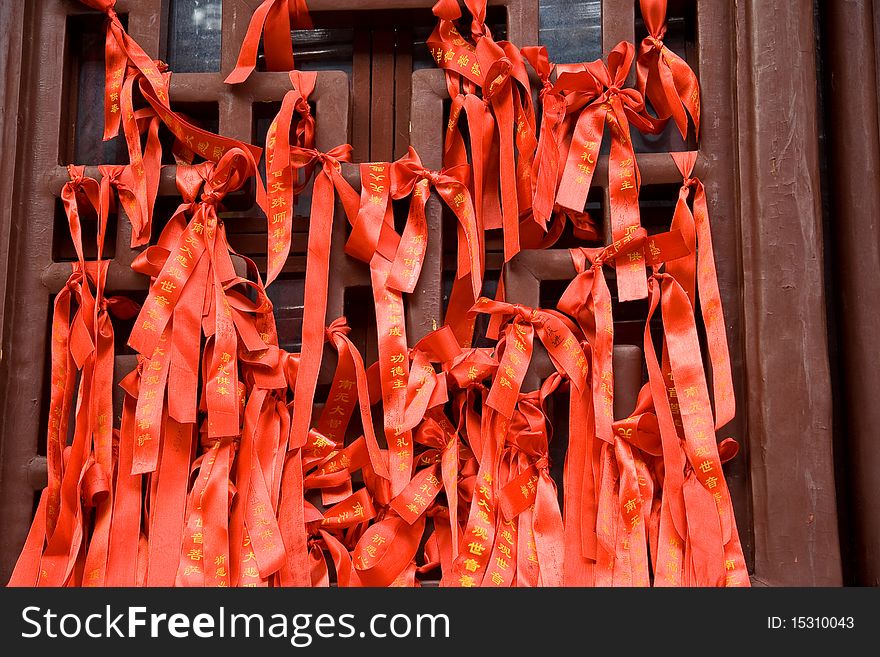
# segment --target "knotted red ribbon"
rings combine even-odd
[[[316,165],[312,196],[306,269],[301,356],[294,394],[294,410],[290,438],[290,449],[299,449],[306,444],[311,421],[312,406],[323,354],[324,333],[330,261],[330,245],[336,194],[338,193],[349,220],[353,222],[357,214],[358,196],[341,175],[341,162],[350,161],[351,146],[344,145],[335,148],[326,154],[316,150],[294,146],[290,148],[290,166],[298,168]]]
[[[327,338],[338,355],[338,364],[337,371],[330,389],[330,393],[319,420],[317,428],[319,435],[332,442],[332,445],[317,445],[313,440],[311,446],[321,449],[329,447],[331,452],[343,446],[346,425],[355,405],[358,409],[363,430],[367,452],[374,471],[387,479],[387,467],[381,453],[373,427],[367,377],[362,357],[348,336],[350,329],[344,318],[337,318],[327,328]],[[354,379],[344,378],[353,375]],[[354,387],[353,394],[349,393]]]
[[[144,272],[154,277],[149,294],[128,343],[140,353],[150,358],[149,373],[142,384],[136,416],[139,427],[133,473],[155,471],[159,450],[159,440],[172,351],[177,307],[188,290],[194,294],[192,302],[203,299],[203,314],[190,319],[191,327],[184,327],[185,335],[198,335],[198,321],[208,340],[203,361],[209,438],[237,435],[240,427],[237,394],[237,368],[239,339],[251,352],[267,348],[246,312],[265,312],[270,306],[260,283],[254,284],[235,273],[225,235],[225,229],[217,214],[217,204],[229,192],[239,188],[254,171],[248,168],[250,160],[243,151],[233,149],[215,166],[206,164],[192,171],[205,180],[201,200],[196,204],[190,221],[177,237],[172,248],[166,251],[164,260],[154,264],[144,261]],[[257,289],[257,302],[253,303],[241,293],[231,289],[240,284]],[[168,231],[176,232],[180,229],[169,223]],[[179,176],[186,175],[185,169],[179,169]]]
[[[748,585],[744,562],[736,533],[729,494],[722,471],[718,447],[715,441],[706,381],[699,359],[700,350],[691,307],[686,292],[671,274],[656,273],[649,279],[650,303],[644,343],[650,384],[660,430],[664,466],[663,489],[655,583],[659,585],[697,585],[701,586]],[[661,307],[670,377],[664,375],[658,362],[649,328],[650,321],[658,307]],[[677,422],[681,427],[682,440],[677,429]]]
[[[612,223],[612,238],[618,241],[640,226],[638,201],[640,177],[631,138],[630,123],[645,132],[657,132],[657,125],[646,115],[642,96],[636,90],[623,88],[634,58],[634,46],[622,41],[609,55],[607,66],[599,60],[584,65],[583,70],[563,73],[558,76],[555,89],[566,96],[568,113],[579,112],[559,187],[557,203],[578,212],[583,211],[596,166],[606,123],[611,127],[611,149],[609,159],[609,189]],[[626,301],[646,297],[644,261],[637,259],[618,269],[618,287],[620,299]]]
[[[575,269],[578,273],[561,297],[558,306],[560,310],[575,318],[590,344],[591,364],[591,388],[593,399],[593,410],[596,427],[596,435],[605,442],[613,442],[611,427],[613,419],[613,393],[614,379],[612,370],[613,336],[612,300],[603,269],[605,264],[615,264],[617,258],[629,260],[631,255],[642,259],[643,246],[647,235],[644,229],[640,228],[634,232],[604,248],[590,249],[572,249],[571,254]]]
[[[672,117],[683,138],[687,140],[688,124],[688,114],[693,120],[696,138],[699,138],[700,118],[700,88],[695,74],[688,64],[678,55],[669,49],[663,42],[666,31],[666,14],[667,0],[640,0],[641,13],[649,34],[640,45],[637,63],[637,89],[651,104],[660,120],[665,122]]]
[[[535,120],[526,70],[520,52],[508,42],[494,42],[485,23],[486,0],[467,0],[466,4],[473,17],[471,32],[475,45],[464,40],[454,27],[453,21],[461,16],[461,10],[455,0],[441,0],[432,9],[440,21],[427,42],[438,65],[445,70],[452,103],[444,151],[444,163],[449,167],[468,162],[468,154],[457,125],[462,108],[467,118],[474,180],[473,186],[478,226],[490,229],[503,227],[505,262],[519,251],[519,216],[531,207],[531,163],[537,144],[535,136]],[[478,86],[482,95],[474,94]]]
[[[133,247],[147,243],[149,232],[149,219],[158,188],[159,172],[161,165],[161,148],[158,142],[158,125],[155,116],[167,125],[182,148],[209,161],[217,163],[232,149],[242,150],[251,161],[252,171],[256,171],[256,162],[261,158],[261,151],[258,147],[212,133],[195,126],[171,109],[169,95],[170,74],[162,72],[168,69],[164,64],[151,58],[125,30],[114,8],[116,0],[80,0],[86,5],[107,14],[107,29],[105,47],[105,119],[104,140],[110,140],[118,134],[120,125],[123,125],[129,153],[129,167],[123,181],[125,190],[134,190],[135,198],[122,197],[126,209],[135,220],[132,233]],[[133,107],[132,92],[135,81],[149,106],[135,111]],[[262,208],[265,204],[265,191],[261,179],[257,176],[257,202]],[[146,151],[142,153],[140,133],[146,130],[148,134]]]
[[[495,540],[499,531],[506,531],[499,527],[497,486],[492,485],[502,473],[502,452],[518,400],[519,392],[531,359],[534,336],[538,336],[558,370],[569,379],[576,390],[585,391],[588,366],[579,341],[573,332],[576,327],[554,311],[536,309],[480,298],[471,313],[501,314],[507,321],[502,340],[499,344],[500,360],[485,406],[489,409],[483,413],[477,487],[472,499],[470,512],[462,542],[471,541],[455,560],[451,572],[444,575],[443,584],[468,586],[481,585],[510,585],[513,570],[502,566],[508,561],[497,553],[501,544]]]
[[[545,232],[553,211],[560,174],[561,152],[563,137],[564,122],[566,117],[566,103],[564,95],[556,88],[551,80],[555,65],[550,62],[546,48],[542,46],[530,46],[522,48],[522,54],[535,70],[541,83],[539,98],[542,108],[540,133],[533,165],[533,197],[532,210],[535,221]]]
[[[266,286],[275,280],[280,273],[286,261],[290,250],[292,227],[297,198],[311,178],[317,159],[291,167],[291,146],[301,149],[315,149],[315,122],[308,100],[314,89],[317,73],[289,72],[293,89],[285,94],[279,112],[273,120],[267,133],[266,144],[266,159],[268,184],[267,195],[268,260]],[[294,125],[294,114],[298,117]]]
[[[478,296],[481,288],[484,265],[481,239],[475,219],[473,203],[467,186],[470,170],[466,164],[435,171],[424,168],[416,151],[410,146],[407,155],[391,165],[391,195],[395,200],[412,195],[406,229],[401,238],[403,245],[408,245],[412,235],[426,235],[425,208],[429,191],[433,188],[453,212],[458,220],[459,249],[458,254],[457,279],[469,276],[473,295]],[[424,244],[421,253],[412,254],[399,248],[389,276],[388,284],[401,292],[413,292],[419,269],[412,269],[412,273],[407,273],[407,255],[413,255],[418,263],[424,256]]]
[[[504,262],[508,262],[521,248],[520,217],[530,215],[533,193],[533,177],[532,164],[537,146],[535,118],[528,75],[521,53],[512,43],[494,41],[486,24],[486,0],[465,0],[472,17],[471,33],[473,44],[464,39],[452,23],[462,15],[456,0],[441,0],[432,7],[440,21],[427,42],[437,64],[445,70],[447,85],[452,101],[444,148],[444,163],[447,168],[471,161],[473,174],[473,194],[478,232],[482,235],[484,229],[503,228]],[[459,277],[454,284],[446,321],[456,327],[464,345],[470,345],[472,327],[462,323],[464,315],[478,295],[467,292]],[[463,109],[466,118],[471,147],[466,146],[458,124]],[[503,282],[499,282],[497,299],[504,300]]]
[[[534,585],[549,586],[562,586],[564,579],[564,528],[555,485],[549,473],[549,445],[551,430],[545,408],[546,400],[557,388],[562,381],[558,373],[554,373],[543,382],[539,389],[520,396],[515,414],[510,426],[510,444],[513,456],[524,457],[519,474],[514,477],[511,471],[507,484],[503,482],[499,500],[503,518],[509,521],[530,510],[530,523],[519,523],[518,533],[525,533],[532,537],[537,579]],[[512,555],[512,541],[505,542],[503,531],[496,539],[495,551],[501,553],[503,562]],[[529,551],[522,551],[516,565],[529,570]]]
[[[249,152],[254,161],[258,160],[261,153],[259,148],[225,137],[208,132],[193,125],[171,109],[168,93],[169,77],[161,72],[165,66],[149,57],[139,45],[127,34],[114,8],[116,0],[80,0],[84,4],[105,13],[108,17],[105,53],[106,70],[105,91],[105,123],[104,140],[112,139],[118,133],[120,124],[124,120],[132,127],[136,126],[136,116],[127,105],[130,101],[130,89],[123,89],[125,82],[129,85],[136,81],[143,96],[153,110],[179,140],[187,145],[192,151],[208,160],[218,162],[230,148],[239,148]],[[130,152],[140,150],[135,146],[138,130],[127,129],[126,136]],[[136,70],[130,77],[125,76],[130,64]],[[132,166],[138,167],[138,161],[131,161]]]
[[[56,297],[53,314],[51,375],[52,379],[47,447],[48,484],[41,498],[38,514],[42,516],[35,524],[10,581],[11,585],[63,586],[67,584],[78,561],[84,572],[84,584],[102,586],[106,575],[113,504],[111,477],[115,466],[112,424],[112,383],[114,359],[114,333],[108,310],[126,319],[135,311],[134,303],[104,295],[108,262],[102,259],[110,203],[109,186],[84,176],[83,167],[70,166],[69,172],[71,179],[64,187],[61,195],[77,257],[66,285]],[[97,261],[84,260],[82,221],[97,221]],[[72,443],[67,447],[69,421],[75,394],[76,400]],[[94,507],[94,524],[89,535],[89,507]],[[81,373],[77,390],[75,386],[77,370]]]
[[[712,244],[712,237],[705,189],[701,180],[693,176],[697,152],[670,153],[684,179],[679,195],[672,221],[672,228],[681,231],[692,252],[691,257],[670,262],[667,268],[668,273],[675,277],[686,292],[695,311],[698,293],[701,314],[706,331],[706,343],[712,368],[713,397],[715,413],[715,427],[718,431],[735,416],[735,402],[724,318]],[[692,210],[687,202],[692,193]]]

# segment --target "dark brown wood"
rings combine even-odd
[[[0,297],[0,327],[6,326],[3,321],[6,304],[6,285],[9,254],[12,202],[15,185],[15,161],[13,155],[16,151],[18,134],[19,92],[21,80],[21,56],[25,3],[21,0],[15,2],[0,3],[0,60],[7,63],[0,70],[0,92],[2,96],[2,112],[0,112],[0,153],[9,154],[0,160],[0,288],[4,289]],[[0,365],[3,359],[0,352]]]
[[[372,76],[370,88],[370,160],[380,162],[393,161],[394,119],[395,38],[392,30],[377,30],[372,33]]]
[[[809,1],[757,0],[736,5],[737,42],[735,63],[738,82],[739,172],[745,338],[752,490],[755,501],[755,575],[769,585],[838,585],[842,584],[832,454],[832,413],[823,282],[823,254],[816,107],[816,75],[813,3]],[[714,16],[720,30],[727,31],[734,17],[733,8]],[[712,70],[703,69],[703,80],[711,79]]]
[[[353,43],[354,53],[352,65],[352,78],[351,82],[352,94],[351,143],[353,147],[353,157],[356,162],[362,162],[371,161],[370,153],[371,87],[371,37],[368,31],[356,28]]]
[[[21,202],[18,187],[16,154],[19,135],[18,123],[20,108],[19,88],[23,72],[22,47],[28,15],[25,0],[0,3],[0,61],[6,62],[0,71],[0,153],[5,154],[0,161],[0,291],[0,398],[0,406],[12,391],[5,383],[9,376],[13,343],[11,339],[12,325],[18,319],[18,306],[13,274],[17,261],[15,254],[16,232],[13,204]],[[28,448],[35,443],[22,436],[21,446],[5,439],[5,431],[0,430],[0,484],[9,477],[18,482],[21,490],[11,492],[13,498],[8,504],[21,506],[0,514],[0,577],[5,583],[5,574],[9,572],[16,556],[23,536],[22,529],[26,529],[33,501],[33,492],[25,492],[20,471]]]
[[[41,93],[41,89],[61,89],[62,49],[58,46],[59,35],[65,35],[64,14],[59,2],[50,7],[29,3],[27,10],[22,9],[23,26],[32,47],[21,53],[21,76],[46,83],[22,86],[20,108],[39,107],[44,111],[30,112],[19,128],[15,166],[18,176],[13,195],[6,291],[13,304],[4,318],[3,357],[0,361],[0,410],[6,427],[15,427],[14,433],[3,430],[0,490],[0,577],[5,581],[14,564],[28,528],[33,509],[34,493],[28,483],[28,464],[37,454],[37,440],[45,436],[45,428],[40,425],[40,408],[44,393],[43,371],[49,303],[38,273],[49,262],[54,196],[37,175],[37,169],[47,170],[57,162],[60,122],[60,98]]]
[[[398,159],[406,155],[410,142],[409,136],[410,110],[412,99],[413,36],[409,29],[404,28],[396,31],[394,90],[394,159]]]
[[[880,425],[880,407],[874,398],[880,387],[880,372],[876,358],[880,321],[876,301],[880,296],[880,229],[876,221],[880,213],[880,135],[878,128],[878,92],[876,58],[859,56],[857,63],[853,58],[854,53],[874,53],[877,41],[874,23],[874,3],[863,0],[827,3],[824,23],[827,58],[827,136],[830,147],[828,164],[831,199],[830,227],[836,289],[839,362],[841,368],[840,415],[837,419],[841,454],[846,463],[844,487],[854,541],[844,549],[853,567],[854,584],[880,586],[880,498],[876,495],[880,484],[880,451],[877,444],[877,429]]]

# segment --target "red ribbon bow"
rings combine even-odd
[[[643,131],[656,132],[656,126],[644,112],[644,101],[636,90],[623,88],[634,58],[634,46],[623,41],[609,54],[607,67],[601,60],[586,64],[582,71],[561,73],[554,88],[565,95],[569,113],[580,111],[557,195],[557,203],[579,212],[583,210],[596,165],[606,122],[611,127],[611,151],[609,159],[609,181],[613,240],[621,239],[640,226],[638,197],[640,178],[630,133],[630,122]],[[626,301],[645,297],[647,293],[644,275],[644,260],[636,259],[618,270],[619,299]]]
[[[351,147],[346,144],[325,153],[312,149],[294,147],[290,149],[291,166],[300,167],[319,165],[313,187],[309,229],[308,250],[309,255],[306,266],[301,356],[294,394],[294,411],[290,437],[290,449],[298,449],[306,444],[311,419],[314,396],[323,355],[324,332],[329,278],[330,244],[334,214],[335,196],[338,191],[349,219],[353,221],[357,213],[357,195],[340,174],[341,162],[350,161]]]
[[[467,186],[470,170],[466,163],[438,171],[434,171],[424,168],[416,151],[410,146],[407,155],[391,165],[391,196],[396,199],[413,195],[406,229],[400,242],[405,245],[409,243],[408,234],[426,234],[425,209],[429,187],[433,187],[459,221],[459,241],[457,278],[470,277],[473,294],[478,297],[481,288],[484,263],[482,258],[481,237],[478,231],[471,196]],[[407,253],[398,248],[397,257],[389,275],[388,284],[398,290],[412,293],[418,274],[418,270],[406,280],[402,280],[400,259]]]

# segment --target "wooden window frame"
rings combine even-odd
[[[816,44],[812,1],[761,0],[735,5],[727,0],[699,0],[697,16],[697,65],[703,90],[703,127],[697,173],[707,186],[739,411],[728,432],[741,440],[747,455],[730,475],[750,478],[752,522],[742,535],[752,560],[753,583],[772,585],[839,585],[842,581],[833,454],[832,397],[825,309],[817,99]],[[0,269],[5,277],[0,303],[0,501],[0,579],[8,578],[31,520],[34,490],[42,484],[36,444],[46,436],[40,418],[50,294],[64,277],[63,266],[52,263],[48,250],[55,199],[66,176],[58,161],[61,101],[45,90],[60,89],[66,15],[85,11],[72,0],[36,3],[10,0],[0,3],[0,51],[8,64],[0,74],[3,109],[0,125]],[[256,0],[224,7],[221,73],[175,73],[170,94],[178,102],[217,94],[221,133],[249,141],[252,102],[279,100],[287,86],[282,74],[261,73],[234,91],[221,82],[232,66]],[[437,130],[411,130],[411,138],[428,167],[439,167],[442,138],[442,73],[426,70],[412,74],[412,126],[435,125]],[[634,34],[634,0],[604,0],[602,16],[603,53]],[[348,134],[349,104],[326,100],[318,87],[319,149],[335,146]],[[410,328],[413,341],[429,329],[424,322],[440,318],[439,271],[426,266]],[[161,21],[154,21],[161,0],[142,0],[129,15],[129,32],[148,52],[159,53]],[[537,42],[537,1],[515,0],[508,4],[508,37],[522,45]],[[678,183],[678,174],[667,155],[645,154],[638,157],[645,185]],[[430,7],[430,0],[348,1],[310,0],[312,10]],[[111,287],[132,286],[124,224],[121,220]],[[346,277],[328,305],[328,316],[342,313],[345,287],[369,285],[363,271],[345,264]],[[439,233],[441,211],[436,197],[427,210],[433,233]],[[159,194],[173,192],[173,174],[168,167]],[[780,31],[767,24],[767,15],[790,28]],[[118,12],[126,13],[133,0],[119,0]]]

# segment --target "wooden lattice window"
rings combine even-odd
[[[44,445],[48,397],[48,336],[53,295],[65,284],[72,256],[63,231],[64,219],[58,197],[69,161],[88,165],[87,174],[97,176],[96,164],[123,161],[123,139],[101,143],[100,99],[103,92],[102,16],[71,0],[22,3],[19,17],[11,23],[13,63],[20,62],[21,93],[5,100],[19,116],[14,205],[2,221],[0,262],[8,272],[5,302],[1,309],[0,389],[2,468],[0,484],[0,579],[6,578],[22,544],[45,473]],[[735,54],[763,41],[750,10],[733,8],[728,0],[669,0],[669,45],[689,62],[700,78],[704,119],[700,139],[684,142],[671,130],[636,144],[642,182],[643,221],[654,231],[668,226],[681,178],[666,150],[699,149],[697,172],[706,184],[738,406],[738,416],[726,429],[745,449],[727,471],[747,563],[758,580],[805,583],[833,581],[822,569],[798,567],[792,577],[785,568],[797,555],[774,567],[771,559],[755,559],[755,534],[763,536],[784,505],[778,498],[752,500],[754,472],[766,479],[763,463],[751,463],[749,449],[759,439],[748,435],[746,418],[757,412],[747,361],[746,345],[756,345],[747,330],[743,288],[750,299],[762,294],[760,276],[743,257],[743,235],[755,229],[740,212],[752,184],[741,162],[753,162],[737,123],[764,120],[743,109]],[[350,141],[358,160],[391,160],[414,144],[427,167],[440,168],[446,95],[442,72],[433,68],[424,41],[434,23],[429,0],[310,0],[316,29],[295,34],[297,66],[319,71],[314,100],[320,150]],[[255,0],[119,0],[116,8],[131,34],[147,52],[167,61],[172,68],[171,98],[176,107],[209,129],[246,142],[260,143],[289,83],[285,74],[259,71],[247,83],[233,88],[222,82],[234,64]],[[499,0],[490,3],[489,21],[495,31],[519,45],[547,43],[552,58],[560,62],[588,61],[608,52],[621,40],[638,42],[646,33],[635,0]],[[435,197],[427,208],[431,238],[419,286],[408,304],[410,341],[415,341],[441,322],[453,264],[442,240],[449,220]],[[335,227],[328,319],[346,313],[368,361],[375,358],[374,320],[358,310],[369,305],[369,270],[342,253],[346,227],[340,220]],[[565,248],[577,245],[570,235],[549,251],[520,253],[506,272],[509,299],[531,305],[552,304],[573,272]],[[295,220],[292,252],[281,278],[271,289],[284,347],[296,350],[302,307],[306,218]],[[250,189],[235,196],[226,216],[231,246],[265,266],[260,235],[264,226]],[[111,233],[109,291],[143,299],[148,281],[128,268],[136,254],[130,249],[127,222],[116,216]],[[638,353],[626,339],[644,315],[635,302],[619,313],[621,341],[614,353],[628,372],[618,380],[624,405],[641,383]],[[586,208],[602,220],[604,242],[609,242],[609,204],[601,164]],[[176,206],[173,164],[163,170],[155,221],[157,231]],[[488,241],[487,280],[496,278],[501,264],[501,244]],[[132,368],[134,355],[119,343],[116,372],[119,377]],[[824,483],[831,463],[825,462],[817,479]],[[358,185],[356,168],[349,167],[345,176]],[[796,512],[811,512],[802,495]],[[792,540],[805,542],[799,529]]]

